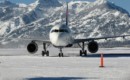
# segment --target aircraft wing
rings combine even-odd
[[[75,39],[74,42],[75,43],[85,42],[94,40],[98,40],[105,39],[106,40],[112,38],[116,38],[120,37],[124,38],[128,36],[130,36],[130,35],[124,35],[120,36],[111,36],[105,37],[93,38],[80,39]]]
[[[38,39],[26,38],[12,38],[4,37],[0,37],[0,39],[5,39],[18,40],[31,41],[38,42],[47,43],[51,43],[50,40]]]
[[[50,44],[52,42],[49,40],[31,40],[34,41],[39,42],[46,43]]]

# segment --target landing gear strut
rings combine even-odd
[[[47,51],[46,47],[46,43],[43,43],[43,47],[42,56],[46,56],[44,55],[49,56],[49,51]]]
[[[85,46],[83,41],[82,43],[82,47],[81,45],[82,50],[80,50],[80,56],[87,56],[87,51],[85,50]]]
[[[62,50],[62,48],[60,48],[60,50],[59,57],[63,57],[64,56]]]

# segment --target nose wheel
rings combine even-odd
[[[62,48],[60,48],[59,58],[60,57],[64,57],[62,50]]]
[[[59,57],[64,57],[63,53],[59,53]]]
[[[47,51],[46,47],[46,43],[43,43],[43,47],[42,56],[46,56],[44,55],[49,56],[49,51]]]

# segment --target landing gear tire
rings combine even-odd
[[[42,56],[45,56],[45,53],[46,52],[42,51]]]
[[[59,53],[59,57],[63,57],[64,56],[63,53]]]
[[[49,51],[44,52],[46,51],[42,51],[42,56],[46,56],[44,55],[49,56]]]
[[[46,56],[49,56],[49,51],[47,51],[46,54]]]
[[[82,54],[83,54],[81,50],[80,51],[80,56],[82,56]]]
[[[84,54],[84,56],[87,56],[87,51],[85,49]]]

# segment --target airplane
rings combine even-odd
[[[79,39],[75,39],[74,40],[73,35],[69,27],[68,22],[68,4],[67,2],[66,15],[66,23],[65,23],[61,25],[57,25],[53,27],[52,28],[50,31],[49,36],[50,40],[33,40],[28,44],[27,49],[29,53],[33,54],[37,52],[38,50],[38,46],[36,42],[40,41],[43,42],[43,47],[42,56],[49,56],[49,51],[47,49],[47,44],[52,44],[54,47],[59,48],[60,53],[59,54],[58,56],[61,57],[65,56],[63,54],[63,53],[62,49],[67,47],[71,47],[75,44],[79,44],[80,48],[81,46],[80,54],[80,56],[87,56],[87,50],[85,50],[85,42],[88,42],[88,48],[89,52],[94,53],[96,53],[98,51],[99,47],[98,43],[95,40],[105,39],[112,38],[122,37],[123,38],[127,36],[130,36],[130,35],[115,36],[105,37],[93,38]],[[80,44],[81,42],[83,44],[81,45]]]

